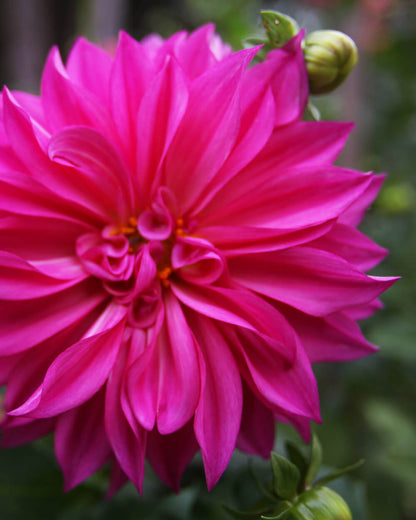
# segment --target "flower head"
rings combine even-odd
[[[51,50],[43,72],[40,96],[3,90],[0,136],[0,298],[0,384],[7,384],[2,444],[9,447],[55,431],[55,451],[69,490],[109,461],[113,467],[110,494],[129,479],[141,490],[145,457],[165,482],[177,489],[182,471],[197,451],[201,449],[208,486],[212,488],[226,467],[235,447],[267,457],[273,445],[274,420],[292,423],[308,439],[310,420],[319,421],[318,394],[310,363],[358,358],[375,350],[362,336],[354,320],[370,315],[379,305],[376,297],[394,281],[363,274],[387,253],[354,228],[380,187],[382,177],[332,166],[351,128],[350,124],[301,121],[308,94],[300,34],[281,49],[271,52],[266,62],[247,68],[257,49],[233,52],[214,35],[210,24],[188,35],[181,31],[165,41],[154,35],[139,43],[122,32],[114,57],[82,38],[76,42],[64,66],[56,48]]]

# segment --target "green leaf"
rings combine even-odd
[[[322,464],[322,448],[319,440],[317,436],[312,433],[311,448],[311,455],[308,469],[306,473],[305,480],[305,487],[310,487],[318,472]]]
[[[278,48],[284,45],[294,36],[299,32],[299,27],[295,20],[290,17],[281,13],[273,11],[261,11],[261,16],[263,25],[266,29],[266,33],[273,48]]]
[[[271,452],[271,460],[273,476],[273,485],[276,495],[281,498],[291,500],[296,497],[298,486],[300,482],[300,473],[298,468],[290,461],[274,452]]]
[[[287,452],[289,460],[299,469],[300,475],[300,482],[301,486],[299,487],[298,492],[300,492],[303,483],[308,469],[308,460],[296,444],[288,440],[285,444],[285,448]]]
[[[323,477],[316,482],[314,487],[319,487],[324,485],[331,481],[335,480],[343,476],[348,473],[353,471],[357,469],[363,465],[365,461],[364,459],[360,459],[359,461],[342,469],[334,471],[327,475]]]

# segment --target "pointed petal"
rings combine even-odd
[[[212,24],[207,24],[192,32],[186,40],[180,41],[175,50],[175,54],[186,73],[189,78],[193,79],[200,75],[216,64],[217,60],[211,50],[210,43],[216,27]]]
[[[1,448],[10,448],[31,442],[50,433],[54,430],[56,422],[56,418],[48,419],[33,419],[14,417],[9,417],[1,425],[2,433],[0,444]]]
[[[134,169],[135,163],[136,129],[137,115],[141,100],[154,74],[154,66],[145,47],[121,30],[110,81],[111,114],[116,126],[122,144],[127,154],[130,166]]]
[[[334,223],[332,220],[318,225],[302,229],[287,229],[269,228],[246,226],[231,226],[221,225],[202,227],[197,230],[198,235],[209,241],[223,253],[226,257],[237,256],[244,254],[279,250],[303,244],[323,235],[329,231]]]
[[[369,207],[376,197],[387,175],[381,174],[373,176],[369,185],[362,195],[351,205],[347,208],[339,218],[339,222],[356,227],[362,220],[366,211]]]
[[[101,206],[100,213],[108,213],[112,218],[126,219],[132,214],[133,208],[131,182],[128,174],[117,151],[111,142],[102,134],[94,129],[81,126],[72,126],[56,132],[52,137],[48,147],[49,158],[56,163],[71,167],[72,179],[72,190],[75,195],[80,192],[81,196],[76,198],[84,198],[90,207]]]
[[[101,391],[83,405],[68,411],[58,418],[55,431],[55,450],[57,458],[65,478],[65,491],[69,491],[96,471],[109,459],[111,451],[105,432],[103,419],[104,411],[104,395]]]
[[[293,229],[295,223],[298,229],[322,223],[337,217],[356,200],[361,196],[371,182],[371,174],[366,174],[331,166],[303,166],[284,170],[270,170],[258,171],[249,178],[237,176],[208,204],[201,214],[199,222],[201,226],[218,224],[225,221],[229,225],[246,225]]]
[[[107,435],[113,451],[122,470],[134,484],[141,494],[143,483],[147,432],[137,424],[133,430],[126,418],[123,411],[121,399],[122,389],[126,373],[126,367],[128,350],[125,345],[121,350],[114,365],[111,375],[108,382],[106,391],[105,414],[105,423]]]
[[[305,348],[311,363],[342,361],[347,361],[360,358],[375,352],[377,348],[366,340],[358,326],[346,313],[339,312],[323,318],[312,317],[290,308],[285,308],[283,311],[289,321],[298,333],[301,341]]]
[[[164,157],[182,119],[185,112],[188,100],[188,90],[185,76],[175,59],[170,59],[150,84],[143,97],[138,114],[137,121],[136,166],[137,180],[144,199],[149,202],[148,198],[153,184],[153,196],[159,186],[158,177],[159,168]]]
[[[0,355],[9,355],[26,350],[52,336],[68,326],[91,313],[105,300],[106,296],[101,290],[100,283],[94,280],[87,280],[60,293],[32,300],[0,303]]]
[[[10,413],[14,415],[30,414],[30,416],[41,418],[54,416],[76,407],[90,399],[104,384],[110,373],[118,353],[124,329],[125,308],[114,304],[109,305],[83,339],[70,347],[57,357],[48,370],[40,389],[22,405]]]
[[[192,423],[189,422],[179,430],[167,435],[162,435],[155,430],[149,433],[148,437],[147,454],[149,462],[156,473],[161,479],[165,483],[178,493],[180,486],[180,480],[183,472],[199,448],[198,444],[196,441]]]
[[[263,404],[253,393],[245,383],[243,386],[244,394],[243,403],[243,410],[241,426],[237,441],[237,448],[246,453],[253,455],[259,455],[265,458],[269,458],[270,454],[273,449],[275,433],[275,423],[272,411]]]
[[[107,110],[96,96],[85,88],[71,80],[67,73],[60,57],[58,49],[55,46],[50,52],[43,71],[41,86],[41,93],[44,110],[49,126],[53,132],[66,126],[79,125],[97,127],[107,132],[110,136],[113,135],[113,128],[112,121]]]
[[[219,63],[197,78],[190,87],[188,107],[169,150],[165,163],[165,184],[177,193],[182,193],[179,203],[181,207],[179,211],[184,212],[203,190],[225,161],[233,146],[238,134],[240,118],[240,108],[239,104],[241,79],[243,73],[254,52],[245,50],[235,54]],[[199,139],[194,139],[197,134]]]
[[[309,246],[333,253],[343,258],[362,271],[366,271],[376,266],[388,254],[387,250],[379,246],[356,229],[337,222],[329,232],[309,244]]]
[[[169,291],[164,295],[166,330],[162,329],[158,339],[158,350],[157,354],[159,366],[158,372],[159,382],[157,408],[157,429],[162,434],[169,434],[179,429],[187,423],[193,415],[197,404],[200,392],[200,382],[199,367],[194,337],[183,313],[180,303]]]
[[[26,300],[45,296],[59,292],[76,284],[86,278],[87,274],[80,271],[80,276],[67,280],[57,280],[42,273],[23,259],[15,255],[6,252],[0,251],[0,299],[7,300]]]
[[[250,332],[242,329],[233,329],[223,326],[223,330],[232,348],[242,374],[252,390],[257,395],[275,412],[281,410],[319,421],[319,397],[316,382],[308,358],[299,340],[297,340],[296,357],[293,362],[289,363],[280,356],[269,342]]]
[[[293,331],[281,314],[273,307],[261,298],[248,291],[208,286],[195,286],[177,281],[172,281],[171,286],[173,293],[182,303],[203,316],[249,330],[257,334],[261,337],[266,337],[275,350],[285,359],[292,361],[296,355],[296,344],[297,340]]]
[[[113,61],[110,55],[100,47],[90,42],[81,36],[76,41],[72,47],[67,60],[66,67],[69,77],[74,81],[91,92],[107,107],[109,103],[109,79]]]
[[[304,312],[316,316],[323,316],[357,305],[371,301],[393,284],[396,279],[371,277],[366,275],[341,258],[331,253],[308,247],[298,246],[284,251],[261,253],[230,259],[229,267],[232,278],[246,287],[278,301],[283,302]]]
[[[202,373],[203,377],[201,395],[195,414],[194,428],[196,437],[201,449],[208,489],[210,489],[215,485],[227,466],[234,450],[240,426],[242,411],[242,386],[239,371],[227,343],[212,321],[202,316],[192,313],[192,326],[202,353],[205,369]]]

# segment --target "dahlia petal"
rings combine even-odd
[[[106,51],[82,37],[80,37],[75,42],[68,56],[66,64],[66,69],[70,78],[86,89],[92,92],[105,106],[109,106],[109,91],[108,86],[113,60]]]
[[[40,183],[25,173],[14,172],[2,172],[0,180],[0,210],[4,210],[9,212],[34,217],[47,217],[65,220],[72,222],[77,222],[86,229],[91,229],[91,225],[94,225],[94,220],[90,214],[83,212],[79,206],[59,197],[57,193],[47,189]]]
[[[57,280],[39,271],[33,266],[24,260],[17,256],[0,250],[0,299],[7,300],[26,300],[40,297],[59,292],[74,285],[86,278],[87,274],[81,271],[79,277],[66,280]]]
[[[113,451],[122,470],[134,484],[141,494],[142,491],[144,472],[147,432],[137,424],[134,425],[134,431],[123,413],[121,402],[121,395],[123,382],[126,374],[127,352],[127,347],[122,347],[113,368],[111,375],[107,384],[105,408],[105,423],[107,435]]]
[[[114,364],[120,345],[124,328],[125,308],[114,304],[109,304],[108,306],[82,340],[67,349],[57,357],[48,369],[41,387],[22,406],[8,413],[12,415],[23,415],[28,414],[32,417],[41,418],[51,417],[59,414],[81,405],[93,396],[104,384]]]
[[[259,455],[265,458],[269,457],[274,445],[275,430],[275,426],[273,414],[251,391],[245,383],[243,387],[244,392],[242,420],[237,442],[237,448],[249,454],[255,455]]]
[[[12,95],[17,102],[29,116],[41,126],[41,127],[46,128],[46,122],[41,97],[37,95],[32,94],[21,91],[12,91]]]
[[[10,374],[5,402],[6,410],[11,410],[18,407],[32,396],[39,389],[50,366],[57,357],[60,354],[72,345],[80,340],[95,320],[99,311],[95,310],[94,312],[77,322],[67,327],[28,351],[23,352],[13,357],[18,357],[19,361]]]
[[[163,324],[165,311],[163,306],[159,309],[159,313],[154,325],[147,329],[144,342],[146,346],[143,350],[138,352],[135,360],[129,367],[125,377],[126,381],[126,392],[131,411],[137,422],[144,428],[149,431],[153,430],[156,422],[159,378],[158,374],[157,343],[158,337]],[[140,399],[136,398],[140,395]]]
[[[162,435],[156,431],[150,432],[148,436],[147,453],[148,459],[152,467],[158,476],[169,486],[176,492],[179,492],[181,476],[184,470],[198,450],[199,447],[194,434],[192,423],[190,422],[178,430],[168,435]]]
[[[96,471],[110,458],[110,447],[104,430],[103,409],[104,394],[100,392],[81,406],[66,412],[58,418],[55,431],[55,450],[57,458],[64,475],[65,482],[64,489],[68,491],[87,478]]]
[[[359,358],[370,354],[377,350],[375,346],[366,341],[361,331],[356,323],[343,312],[335,313],[323,318],[312,317],[293,309],[284,309],[284,314],[292,325],[298,332],[300,339],[307,353],[311,363],[315,363],[335,361],[347,361]]]
[[[276,108],[275,115],[275,126],[280,126],[300,119],[303,115],[306,106],[308,95],[308,84],[306,68],[301,45],[304,35],[304,31],[300,31],[296,36],[286,44],[283,48],[274,50],[269,53],[266,61],[256,65],[249,70],[245,82],[244,88],[251,89],[252,85],[261,82],[270,84],[274,95]]]
[[[235,281],[252,290],[292,306],[308,314],[316,316],[323,316],[357,305],[371,301],[390,286],[396,280],[392,278],[371,277],[366,275],[343,259],[331,253],[308,247],[298,246],[287,250],[249,255],[229,260],[230,275]]]
[[[201,285],[197,287],[177,281],[172,281],[171,285],[172,291],[183,304],[206,317],[246,329],[267,338],[272,347],[285,359],[291,362],[296,356],[296,347],[297,339],[292,329],[280,313],[261,298],[248,291]]]
[[[125,474],[117,460],[113,460],[111,466],[111,473],[109,486],[105,498],[109,501],[117,492],[121,488],[127,483],[129,479],[127,475]]]
[[[234,147],[222,167],[201,195],[202,199],[193,211],[204,206],[221,188],[256,156],[264,146],[272,133],[274,120],[274,100],[270,89],[267,89],[264,94],[256,97],[252,99],[247,96],[246,92],[242,91],[242,115],[239,133]]]
[[[349,308],[344,311],[344,314],[351,318],[353,320],[362,320],[370,317],[377,311],[384,308],[383,302],[376,298],[376,299],[366,304],[356,306]]]
[[[202,380],[201,396],[195,412],[194,430],[201,452],[206,476],[207,486],[209,490],[215,485],[227,466],[235,447],[241,421],[243,401],[241,379],[236,363],[225,340],[212,321],[193,313],[191,321],[201,352],[204,361],[205,369],[201,372]]]
[[[10,417],[6,417],[6,421],[1,423],[2,432],[0,444],[1,448],[10,448],[31,442],[50,433],[54,430],[56,423],[56,418],[46,419],[34,419],[15,417],[8,416]]]
[[[242,75],[248,63],[254,55],[255,51],[251,49],[238,52],[219,63],[197,78],[190,87],[188,108],[174,137],[165,161],[165,184],[175,192],[183,192],[178,202],[180,208],[183,213],[203,190],[225,161],[233,146],[237,137],[240,118],[240,108],[239,104],[241,80]],[[198,134],[198,140],[194,139]]]
[[[276,411],[283,409],[284,411],[318,421],[320,420],[319,409],[319,399],[316,382],[307,356],[302,346],[298,340],[295,358],[291,364],[278,355],[270,343],[249,331],[241,330],[232,331],[228,326],[225,331],[226,336],[229,340],[241,371],[245,379],[253,391],[262,397],[263,402]]]
[[[354,171],[330,166],[324,167],[310,166],[284,170],[267,170],[263,172],[258,171],[255,175],[241,183],[238,175],[223,189],[203,211],[199,222],[201,226],[218,224],[225,221],[230,225],[247,225],[293,229],[294,223],[298,229],[322,223],[337,217],[357,199],[361,196],[371,182],[371,174],[364,174]]]
[[[302,121],[278,128],[274,132],[266,145],[244,172],[241,181],[245,178],[250,178],[254,172],[271,170],[277,168],[283,169],[295,166],[331,165],[343,148],[346,140],[353,127],[352,123],[320,121],[310,122]]]
[[[337,222],[329,232],[309,244],[309,246],[324,250],[335,254],[343,258],[362,271],[366,271],[374,267],[384,259],[388,252],[387,250],[379,246],[356,229]]]
[[[106,296],[100,289],[100,283],[93,280],[87,280],[62,292],[33,300],[0,303],[0,355],[9,355],[26,350],[52,336],[61,330],[89,314],[105,300]]]
[[[144,95],[139,110],[137,120],[136,167],[138,185],[145,199],[149,194],[152,187],[155,192],[159,186],[159,167],[165,155],[185,112],[188,101],[188,91],[186,77],[175,59],[171,58],[153,80]]]
[[[148,49],[121,30],[110,80],[110,92],[111,114],[117,128],[118,134],[127,154],[130,164],[134,169],[135,163],[136,130],[137,114],[142,98],[154,75],[154,65],[149,58]]]
[[[225,268],[225,264],[224,260],[219,253],[215,251],[210,243],[200,239],[191,237],[185,237],[177,240],[172,249],[171,258],[172,267],[181,278],[189,282],[197,284],[207,284],[215,282],[221,275]]]
[[[57,132],[51,138],[48,149],[49,158],[56,163],[72,167],[73,183],[81,189],[85,199],[93,207],[99,204],[101,212],[106,213],[115,220],[119,218],[123,221],[131,215],[133,207],[131,182],[117,151],[109,140],[99,132],[91,128],[80,126],[71,126]]]
[[[382,174],[372,176],[371,182],[363,194],[340,215],[339,220],[341,223],[355,227],[360,223],[369,207],[376,197],[385,179],[386,175]]]
[[[187,423],[193,415],[197,404],[200,392],[199,364],[196,351],[195,340],[183,313],[180,302],[168,291],[164,297],[165,308],[166,330],[162,329],[158,339],[158,361],[159,365],[158,372],[159,379],[157,409],[157,429],[162,434],[167,434],[175,432]]]
[[[193,79],[200,75],[217,63],[217,61],[210,47],[210,42],[213,36],[216,27],[212,24],[207,24],[192,32],[189,36],[187,40],[180,41],[176,47],[175,54],[178,60],[189,78]]]
[[[311,429],[310,420],[302,416],[294,414],[290,414],[284,411],[279,412],[274,412],[274,419],[279,422],[283,423],[290,424],[297,430],[299,434],[302,438],[305,443],[310,443],[311,439]]]
[[[43,72],[41,84],[41,94],[45,115],[49,126],[52,131],[58,130],[66,126],[75,125],[90,126],[100,128],[106,131],[109,135],[113,135],[113,126],[109,114],[98,98],[94,94],[70,79],[62,62],[58,49],[54,47],[49,54]],[[65,100],[64,104],[62,101],[63,97]]]
[[[51,161],[43,149],[42,150],[36,137],[33,126],[27,115],[13,101],[9,96],[5,89],[3,94],[5,113],[4,119],[6,128],[12,148],[21,159],[34,178],[50,190],[55,192],[64,199],[68,199],[76,204],[85,206],[92,212],[97,211],[99,216],[103,216],[108,219],[107,212],[100,213],[100,207],[98,202],[87,189],[74,183],[72,168],[66,168]]]
[[[309,242],[323,235],[329,231],[334,223],[332,220],[321,224],[303,229],[278,229],[257,227],[241,226],[228,226],[224,225],[210,226],[198,228],[198,234],[208,240],[216,247],[220,249],[221,253],[228,257],[251,253],[273,251],[284,249]]]

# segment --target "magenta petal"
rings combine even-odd
[[[137,123],[136,168],[138,186],[146,202],[152,187],[154,194],[158,187],[159,167],[165,155],[185,112],[188,101],[188,90],[186,77],[175,59],[170,59],[154,79],[144,95],[138,112]]]
[[[78,277],[70,280],[57,280],[40,272],[26,261],[12,254],[0,251],[0,299],[7,300],[25,300],[40,297],[59,292],[76,284],[88,276],[81,271]]]
[[[176,492],[179,492],[180,481],[183,471],[192,459],[199,447],[196,441],[193,429],[192,422],[190,422],[173,433],[166,435],[162,435],[155,430],[148,435],[147,454],[150,464],[159,477]]]
[[[198,234],[208,240],[222,252],[226,257],[237,256],[244,254],[269,251],[274,251],[303,244],[323,235],[329,231],[333,225],[335,221],[330,221],[318,225],[302,229],[284,229],[246,226],[236,226],[218,225],[198,228]]]
[[[374,352],[378,349],[373,345],[366,341],[358,325],[345,313],[339,312],[323,318],[312,317],[293,309],[288,308],[283,311],[288,320],[297,331],[311,362],[315,363],[335,361],[347,361],[360,358]]]
[[[244,394],[242,419],[240,430],[237,441],[237,448],[249,454],[255,455],[259,455],[265,458],[269,457],[274,445],[275,429],[275,424],[273,414],[252,392],[247,385],[243,385]]]
[[[229,266],[232,278],[246,287],[276,300],[283,302],[311,315],[322,316],[371,301],[394,283],[395,279],[371,277],[366,275],[340,257],[330,253],[310,247],[299,246],[284,251],[261,253],[230,259]]]
[[[192,32],[189,36],[187,40],[180,41],[175,50],[175,54],[179,62],[186,72],[187,76],[193,79],[203,73],[218,62],[210,48],[210,42],[213,36],[215,29],[214,24],[207,24]]]
[[[208,286],[201,286],[197,287],[175,281],[171,286],[176,297],[185,305],[206,317],[246,329],[266,338],[277,352],[286,360],[293,361],[296,355],[296,347],[297,339],[292,329],[280,313],[263,299],[248,291]]]
[[[212,321],[196,314],[192,313],[191,322],[203,357],[205,368],[203,372],[201,395],[195,414],[194,428],[196,437],[201,449],[208,489],[214,486],[226,468],[234,450],[240,426],[243,402],[242,397],[242,386],[239,371],[227,343]]]
[[[219,63],[197,78],[190,87],[188,107],[169,150],[165,161],[166,183],[173,191],[182,193],[179,203],[181,211],[185,211],[205,187],[223,164],[234,144],[238,134],[238,127],[240,118],[239,101],[242,73],[256,51],[246,50],[235,54]],[[194,139],[197,134],[199,139]]]
[[[110,55],[101,48],[82,37],[77,39],[72,48],[67,59],[66,68],[71,79],[93,93],[104,105],[108,106],[109,100],[109,91],[108,86],[113,60]]]
[[[0,355],[9,355],[26,350],[43,341],[92,312],[105,300],[106,295],[99,291],[100,284],[93,280],[88,280],[60,293],[32,300],[0,303]]]
[[[386,176],[383,174],[373,176],[369,185],[361,196],[343,212],[339,219],[341,223],[355,227],[360,223],[363,218],[366,211],[376,197],[383,183]]]
[[[310,246],[330,252],[340,256],[362,271],[366,271],[374,267],[385,258],[388,252],[387,250],[379,246],[356,229],[337,222],[329,232],[309,244]]]
[[[84,198],[91,207],[100,206],[100,212],[107,214],[115,220],[119,219],[123,220],[131,216],[132,208],[132,196],[131,181],[114,146],[105,136],[93,129],[81,126],[71,126],[59,131],[54,134],[49,143],[48,152],[50,159],[57,163],[72,167],[73,194],[82,191],[79,198]]]
[[[145,47],[122,31],[120,36],[110,80],[111,113],[117,129],[122,144],[126,150],[130,165],[134,168],[135,162],[136,130],[137,114],[142,98],[154,75],[154,65],[149,58],[149,53]]]
[[[5,448],[10,448],[31,442],[50,433],[54,430],[56,423],[56,418],[46,419],[33,419],[8,416],[1,424],[2,433],[0,447]]]
[[[162,434],[169,434],[181,428],[193,415],[200,395],[200,381],[199,368],[195,340],[183,313],[180,302],[168,291],[164,297],[165,309],[166,329],[162,329],[158,339],[158,358],[159,368],[158,373],[159,377],[157,411],[157,429]]]
[[[330,166],[297,166],[287,170],[271,169],[259,170],[253,175],[246,176],[245,171],[233,178],[203,210],[200,225],[212,225],[227,221],[228,225],[243,225],[293,229],[294,223],[298,229],[322,223],[337,217],[361,196],[371,182],[372,175]]]
[[[316,382],[307,356],[301,344],[297,341],[296,357],[293,362],[289,363],[279,356],[268,341],[258,337],[249,331],[241,330],[234,330],[229,327],[224,327],[224,331],[232,347],[243,375],[253,391],[274,411],[283,410],[289,413],[300,415],[309,419],[320,421],[319,408],[319,400]]]
[[[109,114],[100,101],[94,94],[72,80],[68,75],[61,60],[58,49],[55,47],[50,52],[45,65],[42,78],[41,89],[42,100],[46,117],[50,128],[54,131],[70,125],[81,125],[97,127],[107,131],[111,136],[113,126]]]
[[[84,339],[73,345],[58,356],[48,369],[40,389],[20,407],[11,412],[12,415],[19,415],[30,414],[30,416],[40,418],[53,416],[71,409],[83,403],[92,397],[104,384],[114,364],[120,345],[124,328],[125,309],[114,304],[110,304],[93,326],[89,330]]]
[[[132,481],[141,494],[143,483],[147,432],[142,428],[136,424],[133,431],[123,412],[121,398],[123,382],[126,374],[127,348],[123,347],[115,363],[107,385],[106,393],[105,412],[105,422],[107,435],[113,451],[122,470]]]
[[[100,392],[81,406],[68,411],[58,418],[55,433],[55,452],[65,478],[65,491],[70,490],[96,471],[110,458],[110,446],[106,437],[103,418],[104,406],[104,394]]]

